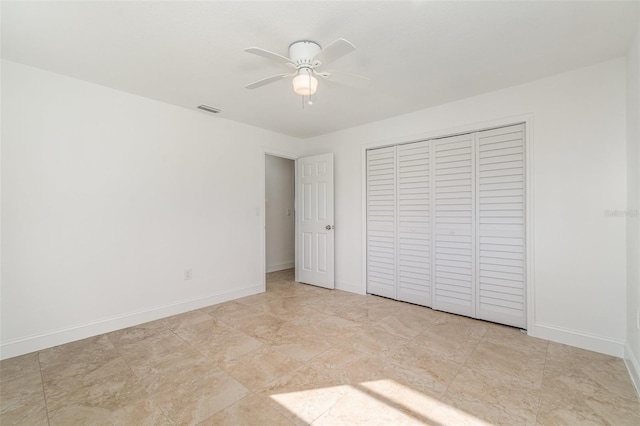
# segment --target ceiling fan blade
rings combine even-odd
[[[289,77],[291,77],[297,73],[292,73],[294,74],[284,74],[272,76],[264,79],[259,80],[245,86],[245,88],[249,89],[253,89],[258,88],[263,86],[280,80]]]
[[[324,64],[326,64],[339,58],[355,50],[355,46],[348,41],[341,38],[328,45],[319,52],[313,59],[319,61]]]
[[[324,77],[329,81],[354,87],[359,88],[365,88],[369,86],[371,82],[371,79],[363,76],[348,73],[339,71],[330,70],[323,73],[317,73],[324,78],[323,74],[329,73],[329,77]]]
[[[278,54],[260,48],[254,47],[245,49],[245,52],[253,54],[272,60],[276,62],[287,64],[291,64],[294,62],[288,58]]]

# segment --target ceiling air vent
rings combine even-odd
[[[216,114],[221,112],[221,110],[220,109],[205,105],[199,105],[197,108],[202,110],[205,111]]]

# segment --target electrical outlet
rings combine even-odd
[[[185,269],[184,272],[184,280],[191,280],[192,278],[192,269]]]

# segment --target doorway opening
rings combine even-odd
[[[272,282],[283,281],[294,281],[295,273],[295,160],[265,153],[265,255],[266,285]]]

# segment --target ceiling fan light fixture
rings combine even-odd
[[[307,73],[301,73],[293,78],[293,88],[296,94],[303,96],[310,96],[316,93],[318,85],[318,80],[313,76]]]

